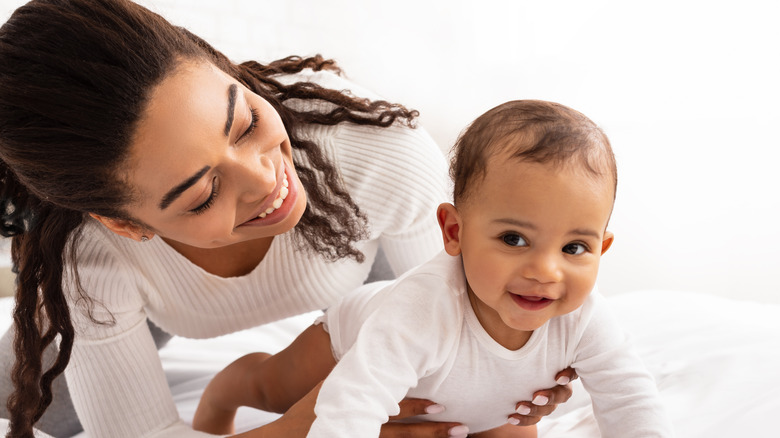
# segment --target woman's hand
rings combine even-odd
[[[400,410],[399,414],[390,418],[390,422],[383,425],[380,434],[380,438],[447,438],[452,437],[464,438],[468,435],[468,430],[464,425],[454,422],[433,422],[403,423],[392,420],[397,420],[410,417],[442,412],[445,408],[429,400],[408,398],[403,400],[399,403]]]
[[[519,402],[516,407],[517,413],[509,416],[508,423],[515,425],[524,426],[533,425],[539,422],[543,417],[551,414],[556,408],[558,404],[565,403],[572,395],[573,391],[571,387],[570,382],[578,378],[576,371],[572,368],[568,368],[556,374],[556,381],[559,386],[535,392],[533,400]]]
[[[406,399],[399,403],[400,413],[382,426],[380,438],[465,438],[469,431],[464,425],[454,422],[438,422],[404,423],[392,421],[405,418],[440,412],[444,408],[431,401],[419,399]],[[322,383],[320,383],[298,402],[279,419],[260,428],[234,436],[236,438],[254,438],[283,436],[287,438],[305,438],[315,418],[314,407]],[[569,382],[578,377],[573,368],[567,368],[556,375],[556,380],[560,384],[553,388],[537,391],[532,402],[521,402],[517,404],[518,411],[523,406],[528,407],[528,414],[513,414],[509,417],[517,420],[517,425],[527,426],[536,424],[541,418],[553,412],[558,404],[566,402],[573,394]]]
[[[467,427],[459,423],[447,422],[398,423],[393,420],[439,412],[444,408],[428,400],[416,399],[405,399],[400,403],[401,411],[399,415],[391,417],[391,421],[383,425],[380,436],[384,438],[433,438],[466,437],[468,433]],[[560,384],[555,387],[535,392],[533,400],[520,402],[516,406],[518,413],[510,415],[508,421],[509,425],[532,426],[539,422],[543,417],[551,414],[556,408],[558,404],[564,403],[569,400],[573,393],[570,382],[578,378],[576,371],[572,368],[568,368],[556,374],[556,381]],[[536,436],[536,427],[519,429],[515,432],[505,426],[488,432],[486,436],[494,436],[531,437]]]

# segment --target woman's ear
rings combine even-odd
[[[442,234],[445,250],[449,255],[456,256],[461,253],[460,240],[460,216],[455,206],[449,203],[444,203],[439,205],[437,212],[437,218]]]
[[[153,237],[153,233],[145,231],[143,227],[131,221],[123,219],[115,219],[92,213],[88,213],[91,217],[116,234],[123,237],[138,241],[145,241]]]
[[[601,254],[603,255],[611,246],[614,240],[614,235],[612,232],[606,231],[605,232],[602,242],[602,247]]]

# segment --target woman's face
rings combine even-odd
[[[153,229],[160,236],[188,245],[201,248],[214,248],[263,237],[275,236],[290,230],[297,224],[305,209],[306,196],[294,168],[288,135],[278,114],[269,103],[211,64],[204,62],[184,62],[154,89],[140,122],[130,149],[127,174],[128,182],[138,197],[128,208],[130,215]]]

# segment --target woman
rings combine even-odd
[[[52,394],[63,371],[81,424],[93,437],[204,436],[180,422],[159,360],[149,320],[169,333],[193,337],[213,337],[327,306],[364,281],[380,244],[397,274],[440,251],[433,211],[446,196],[445,162],[425,132],[411,128],[417,113],[398,105],[355,97],[343,89],[360,90],[332,72],[339,72],[331,61],[291,57],[264,65],[253,61],[235,65],[193,34],[126,0],[32,1],[17,10],[0,31],[0,171],[4,236],[13,235],[13,262],[18,269],[13,348],[16,360],[10,375],[15,389],[8,402],[12,438],[32,436],[32,428],[53,401],[67,403],[67,394]],[[311,421],[315,392],[276,422],[246,435],[302,436]],[[384,435],[446,436],[456,424],[389,425]],[[568,387],[544,391],[551,403],[528,413],[529,425],[570,395]],[[431,401],[409,402],[404,410],[414,415],[432,406]],[[52,422],[38,425],[56,436],[70,435]],[[51,362],[42,359],[57,340],[59,348]]]

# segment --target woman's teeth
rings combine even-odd
[[[280,190],[277,198],[273,201],[272,206],[258,216],[259,218],[263,218],[270,214],[277,209],[281,207],[289,192],[288,187],[289,185],[286,172],[283,177],[283,186]]]

